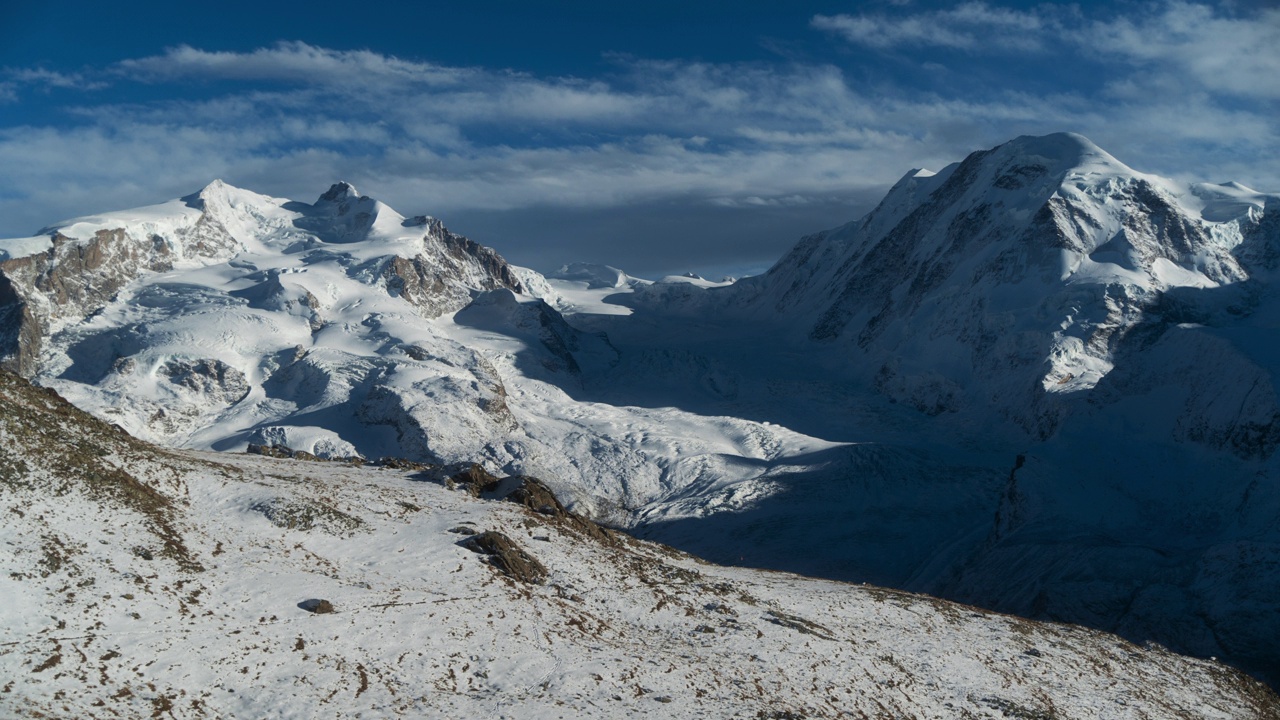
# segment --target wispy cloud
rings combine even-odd
[[[990,53],[1035,51],[1041,49],[1046,35],[1053,31],[1056,24],[1055,13],[1045,9],[1026,11],[992,6],[982,2],[968,2],[946,10],[929,11],[907,15],[864,14],[816,15],[810,23],[814,28],[835,33],[849,42],[880,49],[914,46],[932,46]]]
[[[122,61],[115,68],[116,72],[142,80],[161,81],[192,77],[244,80],[259,80],[323,84],[384,83],[389,81],[411,85],[441,86],[454,85],[466,81],[475,71],[399,59],[367,50],[341,51],[317,47],[293,40],[246,53],[207,51],[184,45],[170,49],[162,55]]]
[[[1139,69],[1163,81],[1174,77],[1184,84],[1195,84],[1209,92],[1274,99],[1280,97],[1280,9],[1266,7],[1251,14],[1240,14],[1232,3],[1209,4],[1176,0],[1165,0],[1138,7],[1136,12],[1092,19],[1075,7],[1041,5],[1029,10],[1004,8],[981,2],[968,2],[951,9],[913,12],[816,15],[810,24],[859,46],[877,50],[940,48],[980,54],[1040,53],[1057,49],[1075,56],[1120,63],[1121,74],[1131,75]]]
[[[23,234],[66,216],[136,205],[189,193],[215,177],[270,194],[305,199],[340,177],[406,212],[438,214],[602,209],[627,206],[779,209],[826,207],[873,196],[911,167],[938,167],[1019,134],[1072,130],[1084,133],[1136,168],[1280,188],[1280,127],[1275,123],[1277,15],[1271,10],[1246,18],[1194,3],[1166,2],[1132,16],[1093,20],[1058,10],[1014,10],[981,3],[894,15],[819,17],[813,25],[880,52],[894,43],[945,47],[981,61],[991,40],[1018,35],[1020,51],[1054,59],[1054,52],[1085,47],[1108,64],[1106,78],[1090,88],[984,87],[922,89],[884,78],[872,85],[834,64],[809,62],[721,63],[610,57],[611,71],[593,78],[542,76],[500,68],[452,67],[362,51],[339,51],[291,41],[247,52],[212,51],[183,46],[93,72],[62,74],[41,69],[9,69],[0,74],[0,101],[58,88],[64,123],[0,124],[0,235]],[[105,82],[129,92],[89,92]]]
[[[19,90],[25,88],[46,91],[52,89],[96,90],[107,87],[109,83],[103,79],[93,78],[81,73],[66,73],[40,68],[6,68],[0,71],[0,78],[5,78],[0,84],[0,98],[8,97],[15,99]]]
[[[1122,16],[1109,21],[1091,23],[1071,35],[1077,46],[1091,48],[1157,73],[1161,77],[1175,77],[1214,93],[1280,100],[1280,8],[1263,9],[1254,16],[1235,16],[1213,6],[1172,0],[1160,6],[1157,11],[1131,17]]]

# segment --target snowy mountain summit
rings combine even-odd
[[[1093,391],[1141,332],[1155,325],[1191,321],[1248,300],[1231,291],[1207,292],[1266,276],[1274,266],[1276,198],[1236,185],[1183,184],[1134,171],[1080,135],[1064,133],[1042,137],[1021,137],[933,173],[914,170],[902,178],[875,210],[855,223],[805,239],[762,278],[741,288],[780,312],[804,315],[809,338],[820,342],[853,345],[867,380],[890,397],[933,415],[989,405],[1039,439],[1052,435],[1066,411],[1062,400]],[[1261,222],[1267,202],[1275,203],[1266,223]]]
[[[130,283],[150,273],[192,274],[223,285],[238,286],[239,293],[273,309],[290,308],[316,330],[328,323],[320,297],[330,294],[324,271],[305,275],[304,268],[339,272],[402,295],[430,317],[456,310],[470,301],[472,291],[503,287],[520,291],[520,282],[499,255],[446,230],[438,220],[422,217],[407,219],[376,200],[360,195],[350,184],[336,183],[312,205],[266,197],[215,181],[196,194],[156,206],[71,220],[42,230],[39,237],[7,241],[2,248],[4,294],[15,316],[8,324],[4,350],[11,368],[28,375],[36,373],[41,339],[100,310]],[[222,268],[221,272],[199,272],[207,268]]]
[[[270,416],[281,403],[297,404],[299,392],[313,400],[349,391],[348,381],[364,382],[387,367],[379,358],[389,351],[428,363],[425,351],[391,343],[386,328],[411,316],[429,319],[459,310],[479,294],[494,290],[524,292],[515,270],[495,252],[452,233],[433,217],[406,218],[345,183],[335,184],[312,205],[263,196],[215,181],[198,193],[157,206],[72,220],[43,230],[40,237],[3,243],[7,258],[0,262],[6,317],[4,346],[8,366],[22,374],[72,382],[81,403],[113,415],[118,423],[137,435],[176,444],[215,425],[233,405],[247,411],[238,422],[300,442],[299,431],[265,430],[251,419]],[[355,450],[330,428],[316,427],[308,449],[351,454]],[[479,376],[466,375],[480,395],[492,395],[501,384],[477,362],[466,362]],[[368,414],[390,414],[396,402],[389,392]]]

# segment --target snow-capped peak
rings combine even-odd
[[[1080,172],[1106,171],[1133,174],[1133,170],[1084,136],[1073,132],[1061,132],[1042,136],[1020,136],[996,148],[993,153],[1008,159],[1021,158],[1046,164],[1050,173],[1075,171]]]
[[[579,262],[575,262],[561,267],[556,271],[547,275],[547,277],[562,280],[586,283],[589,289],[626,287],[631,279],[626,273],[619,269],[608,265]]]
[[[215,178],[198,193],[199,195],[214,194],[230,189],[239,189],[226,183],[220,178]]]
[[[324,202],[334,203],[338,203],[349,200],[363,197],[356,189],[353,185],[344,181],[340,181],[335,183],[324,193],[318,199],[317,204]]]
[[[153,206],[78,218],[46,228],[43,237],[0,241],[0,259],[15,261],[4,272],[26,310],[21,324],[32,336],[19,347],[15,337],[0,349],[15,370],[31,374],[44,336],[118,301],[117,293],[157,273],[198,271],[202,276],[184,281],[191,287],[207,287],[212,294],[247,292],[242,299],[290,309],[309,334],[324,324],[318,297],[349,282],[295,283],[288,297],[276,297],[284,286],[278,283],[257,293],[246,287],[282,273],[322,276],[329,267],[338,279],[354,277],[353,297],[370,291],[390,293],[430,318],[468,304],[473,292],[505,287],[521,292],[521,285],[505,261],[492,251],[451,233],[439,223],[405,224],[403,216],[375,199],[360,195],[348,183],[336,183],[313,205],[268,197],[215,180],[196,193]],[[325,246],[343,244],[341,254]],[[257,295],[271,295],[270,303]]]
[[[197,192],[178,199],[189,207],[208,213],[219,213],[225,215],[226,211],[250,211],[259,215],[280,207],[285,201],[258,193],[229,184],[220,179],[216,179]]]
[[[1111,369],[1117,342],[1170,287],[1204,288],[1237,282],[1248,276],[1236,250],[1257,218],[1262,197],[1241,186],[1188,185],[1135,171],[1078,133],[1058,133],[1041,137],[1023,136],[986,151],[979,151],[931,176],[912,170],[896,183],[879,206],[860,221],[802,243],[769,274],[770,281],[743,286],[774,300],[778,307],[820,308],[810,334],[813,339],[847,338],[876,359],[868,363],[881,368],[873,380],[891,396],[931,411],[960,406],[959,388],[977,376],[994,384],[972,394],[993,399],[1021,424],[1042,433],[1054,423],[1035,411],[1022,393],[1004,385],[1039,386],[1050,396],[1090,390]],[[985,343],[970,365],[939,361],[933,348],[943,336],[962,344]],[[1039,342],[1048,352],[1028,354],[1011,338],[1030,332],[1046,334]],[[1042,314],[1060,318],[1052,327],[1039,326]]]

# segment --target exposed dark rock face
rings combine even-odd
[[[1249,229],[1246,242],[1239,247],[1236,252],[1242,264],[1254,271],[1273,272],[1280,267],[1280,199],[1273,199],[1268,201],[1256,225]]]
[[[548,571],[540,562],[504,534],[494,531],[487,531],[470,537],[462,542],[463,546],[477,553],[485,554],[488,562],[509,577],[522,582],[533,584],[541,584],[547,577]]]
[[[232,404],[244,398],[249,393],[250,388],[244,373],[218,360],[202,359],[193,361],[183,360],[170,360],[159,367],[158,372],[167,376],[172,383],[216,402]]]
[[[491,492],[498,488],[501,480],[487,471],[480,464],[472,464],[464,469],[448,477],[446,483],[450,488],[459,487],[474,497],[480,497],[482,493]]]
[[[505,288],[523,294],[523,286],[507,262],[495,251],[449,231],[438,219],[427,218],[423,220],[426,230],[423,242],[427,252],[410,258],[392,257],[382,271],[388,290],[414,305],[427,317],[435,317],[464,308],[472,299],[472,289],[487,290]]]
[[[565,530],[607,544],[616,544],[617,534],[582,516],[567,510],[545,483],[537,478],[523,475],[500,478],[490,473],[478,464],[473,464],[449,476],[443,481],[448,487],[464,490],[474,497],[506,501],[521,505]]]
[[[616,544],[618,540],[618,533],[608,529],[589,519],[567,510],[548,487],[539,479],[529,476],[515,476],[507,479],[503,483],[516,482],[515,487],[502,499],[522,505],[536,513],[547,516],[562,527],[605,544]]]
[[[528,476],[515,476],[520,484],[506,496],[506,500],[520,504],[538,513],[558,517],[562,517],[567,514],[565,508],[546,485],[536,478]]]
[[[83,317],[103,307],[129,282],[145,271],[163,271],[172,267],[172,253],[168,244],[162,241],[138,241],[121,229],[98,231],[91,240],[79,241],[58,233],[51,235],[52,246],[45,252],[0,262],[0,313],[4,314],[0,338],[5,367],[27,377],[34,375],[41,346],[51,323],[59,319]]]
[[[321,459],[311,453],[299,450],[295,450],[286,446],[272,445],[262,445],[249,443],[246,449],[246,453],[278,458],[285,459],[292,459],[306,461],[320,461]]]
[[[398,457],[383,457],[375,463],[377,466],[400,470],[415,471],[423,472],[438,469],[437,466],[418,462]]]
[[[50,247],[45,251],[0,262],[0,356],[6,367],[28,378],[35,373],[41,345],[52,323],[61,319],[80,319],[104,307],[123,287],[146,272],[162,272],[172,269],[175,261],[196,258],[211,259],[229,257],[239,248],[239,243],[217,218],[205,211],[193,224],[176,229],[170,238],[122,227],[97,230],[92,238],[76,239],[57,231],[50,233]],[[204,193],[186,198],[190,207],[205,208]]]

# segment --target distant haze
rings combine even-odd
[[[735,208],[675,204],[652,204],[603,209],[536,208],[496,212],[458,212],[455,218],[443,218],[451,229],[495,247],[511,262],[547,272],[571,261],[594,262],[618,267],[633,275],[652,278],[691,272],[716,280],[726,275],[738,277],[763,273],[802,236],[840,225],[865,213],[872,206],[869,202],[829,203],[790,208]]]

